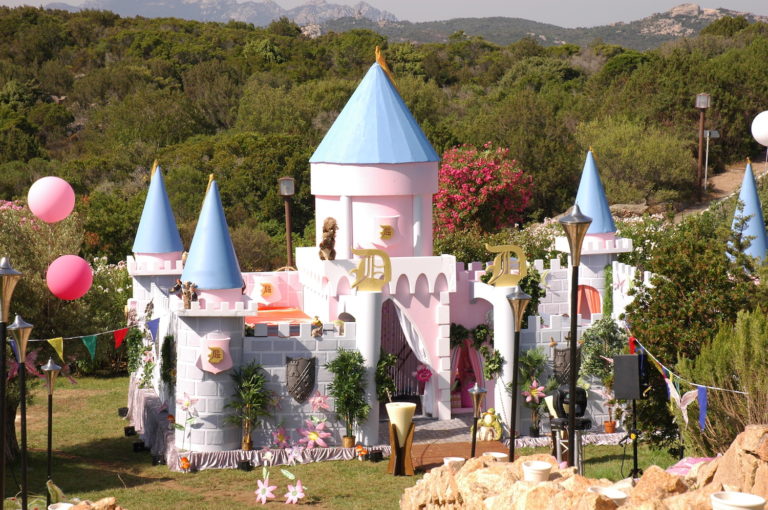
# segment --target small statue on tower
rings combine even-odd
[[[191,302],[197,301],[197,285],[190,281],[182,283],[181,279],[177,279],[175,285],[169,289],[169,292],[182,298],[184,309],[191,309]]]
[[[329,217],[324,220],[323,227],[322,240],[319,246],[320,249],[319,254],[321,260],[335,260],[336,253],[335,248],[335,235],[338,228],[336,220],[331,217]]]

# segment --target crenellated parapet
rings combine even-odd
[[[126,262],[128,272],[130,276],[182,275],[183,265],[181,258],[174,260],[170,260],[158,258],[149,258],[138,255],[136,257],[129,255]]]

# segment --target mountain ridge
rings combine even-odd
[[[518,18],[501,17],[461,18],[440,21],[420,22],[401,21],[391,13],[362,1],[353,6],[334,4],[324,0],[314,0],[290,9],[285,9],[272,0],[252,0],[240,3],[236,0],[139,0],[128,5],[120,0],[87,0],[82,8],[110,10],[122,16],[174,17],[204,21],[226,22],[232,20],[264,26],[284,16],[301,25],[306,36],[315,37],[331,31],[342,32],[354,29],[368,29],[386,36],[393,42],[407,41],[417,43],[446,42],[452,34],[460,31],[470,37],[477,36],[495,44],[506,45],[529,36],[546,46],[566,44],[587,45],[596,40],[639,50],[646,50],[678,38],[694,36],[710,23],[726,16],[743,16],[750,22],[768,22],[768,17],[722,8],[703,8],[694,3],[681,4],[669,10],[629,22],[619,22],[592,27],[566,28],[551,24]],[[46,7],[74,11],[80,8],[63,3],[49,3]]]

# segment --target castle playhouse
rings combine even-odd
[[[424,414],[443,420],[455,415],[450,392],[464,351],[465,383],[474,379],[489,390],[486,407],[495,406],[508,430],[509,398],[502,384],[482,380],[482,359],[473,348],[451,349],[451,322],[470,328],[491,321],[496,345],[505,360],[501,382],[511,381],[513,318],[507,296],[513,289],[482,284],[483,263],[458,264],[452,255],[432,255],[432,196],[437,190],[438,157],[381,65],[374,63],[311,158],[311,188],[315,196],[318,231],[326,218],[334,218],[338,227],[335,260],[322,260],[316,247],[296,249],[297,271],[241,273],[227,228],[216,181],[211,179],[186,263],[181,264],[181,245],[159,167],[153,174],[132,257],[127,258],[134,291],[128,306],[143,320],[161,319],[154,346],[157,360],[164,335],[175,336],[177,380],[171,388],[159,378],[159,365],[149,389],[139,389],[133,376],[129,400],[131,417],[156,454],[164,454],[171,467],[178,464],[177,450],[188,449],[195,467],[235,467],[237,459],[258,460],[263,452],[240,452],[241,430],[225,422],[233,389],[231,370],[255,360],[269,373],[269,389],[278,396],[273,415],[252,433],[255,447],[271,445],[271,433],[279,424],[292,431],[314,414],[307,400],[297,400],[287,389],[288,358],[314,359],[310,375],[311,390],[326,394],[331,378],[324,365],[335,358],[337,348],[358,349],[366,360],[368,396],[372,412],[356,433],[358,441],[370,446],[387,442],[379,433],[380,414],[375,391],[374,371],[382,346],[398,355],[398,386],[412,379],[404,359],[426,365],[432,373],[421,398]],[[620,252],[631,250],[631,241],[617,238],[593,156],[589,153],[576,202],[594,220],[584,244],[580,279],[583,289],[581,328],[600,316],[600,296],[606,291],[604,269]],[[554,259],[546,272],[547,295],[539,306],[541,317],[530,317],[521,335],[523,349],[539,346],[551,353],[553,342],[566,346],[569,273]],[[197,418],[189,431],[164,432],[164,414],[170,412],[181,422],[187,412],[175,404],[182,398],[195,402]],[[183,299],[168,291],[176,280],[195,283],[198,298],[185,309]],[[351,458],[353,453],[338,447],[316,458]],[[330,414],[334,445],[340,444],[341,427]],[[309,318],[317,316],[324,325],[316,329]],[[527,413],[514,428],[523,431]],[[534,261],[534,266],[544,272],[544,261]],[[152,425],[153,416],[161,416],[160,425]],[[246,319],[252,326],[245,335]],[[222,355],[209,359],[213,351]]]

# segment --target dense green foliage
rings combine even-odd
[[[760,274],[753,261],[742,255],[737,248],[746,242],[730,229],[734,207],[729,203],[687,220],[673,228],[665,228],[662,236],[652,229],[655,240],[644,263],[644,269],[653,272],[652,287],[634,286],[635,299],[627,309],[627,317],[633,334],[663,363],[674,368],[680,358],[696,359],[704,344],[716,334],[722,324],[733,324],[739,312],[753,310],[768,298],[768,287],[763,283],[765,279],[756,280],[753,275]],[[638,402],[638,418],[651,439],[669,442],[676,438],[677,430],[667,406],[667,391],[665,383],[657,370],[649,370],[651,389],[648,399]]]
[[[627,345],[627,334],[610,316],[606,316],[592,324],[583,334],[581,339],[583,343],[580,352],[581,358],[580,375],[594,377],[606,386],[612,386],[613,374],[613,365],[602,357],[609,358],[624,353]]]
[[[388,41],[382,35],[363,29],[304,38],[297,26],[283,19],[263,29],[244,23],[205,23],[172,19],[123,18],[105,11],[87,10],[75,13],[27,8],[0,9],[0,197],[21,199],[32,182],[42,175],[61,175],[75,186],[85,237],[82,254],[120,260],[129,252],[145,194],[150,163],[157,157],[166,173],[168,190],[185,244],[190,241],[209,173],[218,175],[225,209],[242,270],[271,269],[283,264],[282,204],[275,180],[284,174],[297,178],[292,235],[296,245],[314,243],[313,204],[310,192],[308,159],[373,60],[373,46],[381,45],[396,78],[399,91],[439,154],[460,143],[480,146],[489,142],[504,148],[536,185],[524,221],[560,213],[572,202],[585,150],[593,144],[600,156],[600,168],[611,201],[684,199],[690,194],[696,141],[693,96],[702,89],[712,93],[711,123],[723,136],[710,150],[715,167],[759,150],[749,134],[748,122],[764,105],[768,90],[768,72],[762,64],[768,56],[768,26],[722,20],[705,35],[641,52],[599,42],[586,46],[545,47],[528,38],[502,46],[458,32],[444,42],[419,45]]]
[[[742,432],[747,424],[763,423],[768,412],[768,395],[765,391],[768,379],[768,317],[759,309],[753,312],[742,312],[738,314],[735,324],[723,324],[712,340],[705,343],[694,360],[683,358],[677,366],[681,377],[698,383],[748,394],[712,390],[708,391],[707,422],[703,432],[697,424],[699,404],[695,402],[688,407],[689,424],[680,426],[687,447],[697,453],[710,455],[724,452],[738,433]],[[679,409],[675,409],[679,424],[685,424]],[[690,386],[684,385],[680,393],[692,390]]]

